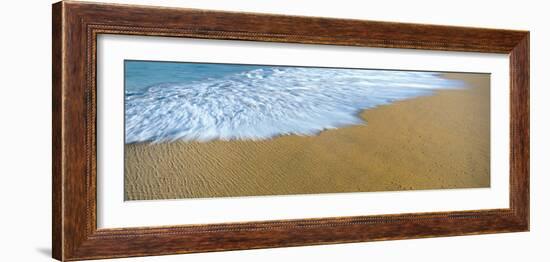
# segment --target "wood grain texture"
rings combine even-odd
[[[62,26],[61,9],[61,5],[53,5],[52,12],[52,101],[52,175],[53,173],[52,182],[52,246],[52,257],[61,257],[63,247],[62,246],[63,217],[62,210],[63,197],[62,182],[62,166],[61,168],[62,156],[61,144],[62,138],[62,129],[61,104],[62,98],[61,91],[62,87],[61,83],[62,67],[62,35],[61,30]]]
[[[446,236],[525,231],[529,229],[529,32],[518,31],[350,20],[197,10],[74,2],[60,2],[53,5],[53,35],[52,56],[53,67],[52,116],[53,136],[52,140],[53,202],[53,257],[62,261],[90,259],[259,248]],[[98,34],[120,34],[303,43],[433,50],[503,53],[510,54],[511,120],[510,208],[505,209],[330,218],[307,219],[278,221],[141,228],[97,229],[96,221],[96,43]]]
[[[510,85],[511,89],[510,98],[511,109],[510,130],[510,174],[511,196],[510,201],[511,209],[515,211],[517,217],[522,219],[522,223],[529,227],[529,187],[529,156],[530,134],[529,93],[530,77],[529,36],[529,32],[515,47],[510,54]]]

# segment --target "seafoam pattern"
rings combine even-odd
[[[141,92],[127,92],[125,98],[125,143],[148,142],[164,142],[178,140],[190,141],[231,140],[260,140],[285,135],[315,135],[324,130],[351,125],[366,124],[358,115],[360,111],[400,100],[429,95],[436,89],[463,88],[462,81],[443,78],[439,73],[402,71],[284,67],[266,67],[223,77],[190,83],[166,83],[152,86]]]

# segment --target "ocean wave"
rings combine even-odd
[[[324,130],[345,126],[365,124],[358,115],[360,111],[400,100],[432,94],[435,89],[461,88],[464,84],[458,80],[451,80],[441,77],[439,73],[399,71],[311,68],[273,67],[234,74],[221,78],[189,83],[168,83],[151,86],[143,91],[125,93],[125,143],[148,142],[164,142],[178,140],[190,141],[231,140],[260,140],[285,135],[315,135]]]

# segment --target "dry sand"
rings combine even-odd
[[[365,111],[360,115],[369,123],[363,126],[354,126],[325,131],[317,136],[285,136],[263,141],[216,141],[204,143],[177,142],[160,144],[131,144],[125,146],[125,200],[139,200],[298,194],[405,190],[489,187],[490,183],[490,98],[489,75],[475,74],[445,74],[450,78],[459,78],[467,82],[469,87],[465,89],[439,91],[434,95],[399,102]]]

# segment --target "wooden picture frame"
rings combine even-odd
[[[90,3],[63,1],[53,5],[53,35],[52,58],[53,62],[52,99],[53,153],[53,232],[52,237],[53,257],[61,261],[246,249],[432,237],[528,231],[529,227],[529,32],[491,29],[337,19],[212,11],[186,9]],[[316,44],[453,51],[461,51],[508,54],[510,58],[510,207],[506,209],[365,216],[287,220],[260,222],[112,229],[98,229],[96,222],[96,42],[98,34],[112,34],[158,36]]]

